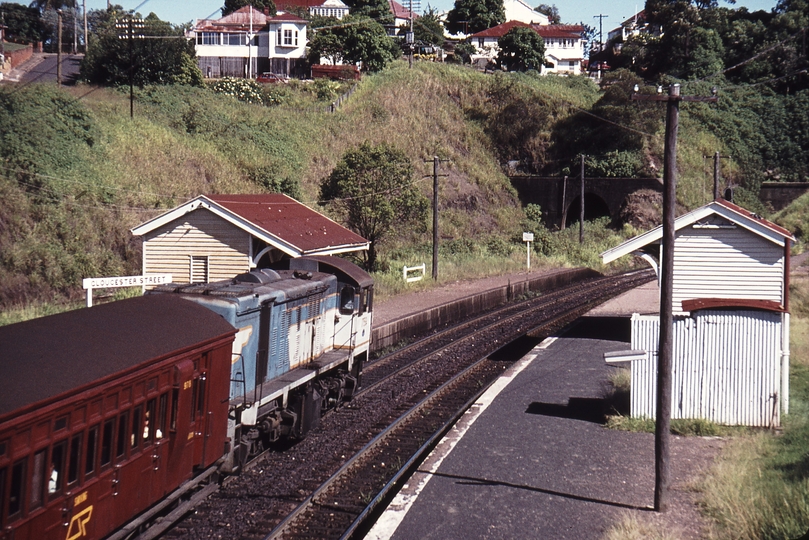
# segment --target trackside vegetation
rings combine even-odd
[[[519,270],[526,266],[522,231],[535,232],[532,265],[585,265],[600,268],[597,253],[640,231],[603,220],[587,223],[584,245],[578,243],[577,230],[558,231],[541,221],[543,208],[525,212],[506,174],[577,175],[580,154],[585,152],[588,174],[610,176],[659,176],[662,157],[663,108],[634,103],[628,98],[638,78],[627,71],[614,73],[602,89],[584,77],[541,77],[532,72],[486,75],[462,66],[417,61],[411,69],[401,61],[378,73],[366,75],[336,113],[327,112],[328,105],[351,86],[323,80],[271,86],[227,79],[207,86],[149,85],[135,89],[135,119],[129,119],[127,91],[83,85],[61,89],[38,85],[0,88],[0,220],[7,225],[0,230],[0,305],[3,313],[38,304],[71,305],[82,297],[81,278],[89,276],[138,274],[141,248],[128,229],[200,193],[282,191],[314,207],[320,200],[320,186],[348,151],[370,141],[401,151],[413,165],[412,183],[422,195],[431,199],[433,157],[441,159],[439,192],[440,280]],[[723,181],[743,186],[761,164],[774,155],[765,138],[748,136],[785,115],[772,111],[797,109],[797,98],[755,95],[750,90],[721,97],[717,107],[697,104],[682,107],[679,153],[679,203],[684,210],[706,203],[712,194],[712,172],[704,157],[718,150],[735,156],[722,169]],[[399,290],[401,266],[431,261],[431,235],[424,232],[432,219],[429,211],[424,224],[400,226],[376,245],[379,292],[382,296]],[[763,99],[758,117],[744,107]],[[772,170],[787,171],[791,161],[772,163]],[[763,145],[739,150],[745,141]],[[753,202],[757,184],[748,185]],[[760,203],[752,209],[768,215]]]

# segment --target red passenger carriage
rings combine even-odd
[[[226,433],[232,347],[235,329],[215,313],[192,302],[166,295],[154,295],[120,301],[60,314],[0,328],[0,539],[79,539],[103,537],[155,503],[203,468],[213,465],[227,450]]]

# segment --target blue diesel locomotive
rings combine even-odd
[[[367,273],[346,260],[325,255],[290,259],[286,269],[257,269],[223,282],[161,285],[146,293],[177,295],[213,310],[237,329],[231,359],[230,396],[227,434],[231,442],[227,449],[222,470],[231,473],[270,443],[283,438],[301,438],[318,423],[322,412],[335,408],[352,397],[360,382],[362,368],[368,357],[372,320],[373,280]]]

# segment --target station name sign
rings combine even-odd
[[[91,278],[83,279],[83,288],[87,289],[127,287],[158,285],[172,282],[172,274],[149,274],[151,275]]]

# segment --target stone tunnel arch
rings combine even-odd
[[[612,213],[606,201],[599,196],[593,193],[585,193],[584,198],[585,215],[584,216],[585,221],[592,221],[601,217],[612,217]],[[562,222],[567,227],[578,223],[580,215],[580,203],[581,197],[577,196],[565,210]]]

